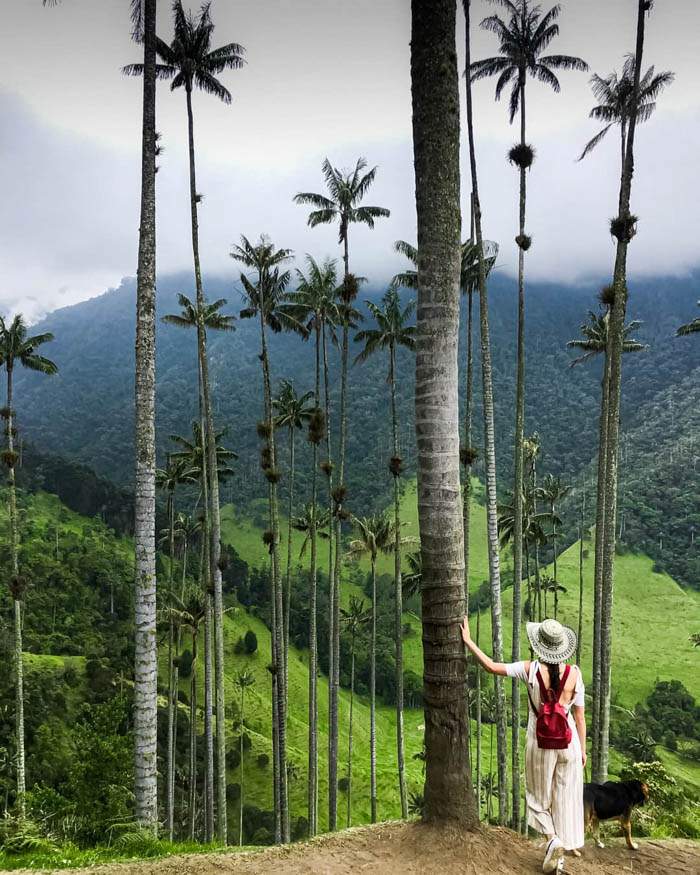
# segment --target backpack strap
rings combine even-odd
[[[541,699],[543,703],[550,700],[554,691],[547,689],[542,678],[539,667],[537,668],[536,676],[540,690]]]

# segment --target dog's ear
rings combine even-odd
[[[649,800],[649,788],[648,784],[644,782],[640,782],[640,787],[643,799],[641,804],[643,804]]]

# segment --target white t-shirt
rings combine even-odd
[[[568,709],[573,705],[585,707],[585,689],[580,669],[576,666],[572,666],[572,670],[576,670],[578,675],[574,691],[574,696],[571,702],[565,705]],[[520,661],[513,663],[507,663],[505,666],[507,676],[521,680],[528,683],[529,679],[525,669],[525,661]],[[531,662],[531,671],[533,664]]]

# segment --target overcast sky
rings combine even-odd
[[[353,227],[350,240],[352,268],[376,282],[385,282],[400,265],[391,248],[396,238],[415,240],[409,60],[410,0],[213,0],[214,45],[235,41],[247,47],[247,67],[221,76],[235,98],[229,107],[202,93],[194,101],[199,190],[206,196],[199,212],[204,273],[238,276],[228,252],[241,233],[256,238],[262,231],[299,254],[338,255],[335,229],[305,227],[306,209],[291,203],[298,190],[322,190],[320,163],[326,154],[336,166],[351,166],[359,154],[380,168],[367,202],[391,208],[391,219],[379,221],[375,232]],[[3,195],[0,201],[0,312],[21,310],[31,317],[100,293],[135,272],[139,205],[141,81],[121,76],[121,65],[139,59],[139,48],[129,41],[128,0],[64,0],[59,7],[44,9],[40,0],[1,0],[4,36],[0,74],[0,167]],[[619,145],[614,132],[581,164],[574,160],[598,127],[586,117],[593,103],[586,73],[562,73],[562,94],[556,95],[537,82],[528,82],[528,139],[537,149],[537,159],[528,179],[528,229],[534,240],[527,262],[530,277],[575,283],[610,271],[614,250],[606,227],[617,200]],[[632,210],[640,216],[639,232],[630,253],[630,268],[640,274],[682,274],[700,262],[697,210],[700,92],[697,62],[700,19],[699,0],[658,1],[648,23],[644,65],[676,71],[676,82],[662,95],[656,115],[639,130]],[[493,81],[475,85],[475,107],[485,234],[501,242],[501,269],[511,273],[515,264],[517,174],[504,157],[519,132],[507,124],[507,101],[493,103]],[[160,84],[157,125],[164,147],[158,177],[158,273],[191,266],[184,93]],[[561,35],[550,51],[580,55],[601,75],[621,67],[623,55],[633,47],[637,0],[564,0],[560,19]],[[475,59],[496,53],[496,37],[476,29],[472,51]],[[170,4],[160,1],[159,36],[170,41]],[[475,22],[494,9],[486,0],[473,0]]]

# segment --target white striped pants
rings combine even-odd
[[[528,812],[528,825],[544,835],[556,835],[568,851],[584,846],[583,777],[582,757],[578,735],[574,728],[572,740],[567,749],[558,750],[546,750],[538,748],[534,727],[530,724],[527,735],[526,760],[526,797]]]

